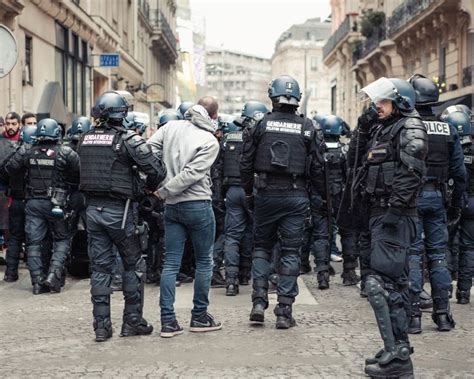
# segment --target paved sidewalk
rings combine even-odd
[[[365,357],[374,354],[381,346],[372,312],[366,300],[359,297],[357,287],[343,287],[338,276],[333,279],[330,290],[322,292],[317,290],[314,275],[300,277],[300,294],[294,307],[294,313],[298,326],[287,331],[275,330],[274,325],[273,305],[267,310],[265,327],[250,326],[248,321],[251,286],[241,287],[241,294],[236,297],[225,297],[225,289],[212,289],[210,312],[224,324],[221,331],[205,334],[194,334],[187,331],[190,319],[192,284],[184,285],[177,290],[177,316],[186,333],[172,339],[159,338],[158,286],[146,286],[145,317],[156,327],[152,336],[120,338],[122,293],[113,294],[112,316],[115,331],[114,338],[100,345],[94,341],[88,280],[76,280],[69,277],[65,290],[59,294],[32,295],[27,271],[22,269],[20,283],[0,283],[0,308],[1,362],[0,377],[121,377],[278,378],[296,377],[349,378],[363,377],[363,362]],[[473,305],[461,306],[453,302],[452,306],[457,324],[453,332],[442,334],[436,331],[427,312],[423,318],[425,330],[422,334],[412,337],[416,378],[474,378],[474,328]],[[272,303],[277,299],[273,294]]]

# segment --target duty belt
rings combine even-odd
[[[102,196],[90,196],[88,200],[88,205],[94,206],[119,205],[124,205],[127,199],[123,199],[114,197],[106,196],[108,197]]]

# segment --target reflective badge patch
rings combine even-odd
[[[244,134],[241,132],[231,132],[226,135],[226,141],[229,142],[242,142],[243,140],[242,135]]]
[[[464,163],[467,164],[472,164],[473,162],[473,156],[469,156],[465,155],[464,158]]]
[[[450,134],[450,129],[448,124],[443,122],[433,121],[423,121],[424,124],[427,131],[427,134],[438,135],[445,135],[449,136]]]
[[[84,137],[82,144],[83,145],[107,146],[111,146],[113,142],[114,138],[114,134],[106,134],[102,135],[98,134],[89,134]]]
[[[38,159],[30,158],[29,161],[30,165],[33,166],[39,165],[42,166],[54,166],[55,162],[54,160],[48,159]]]
[[[379,161],[379,160],[383,161],[385,158],[387,154],[387,149],[385,148],[376,148],[369,151],[368,154],[367,160],[371,162],[372,161]]]
[[[302,124],[286,122],[274,121],[268,121],[266,124],[266,128],[265,130],[269,132],[285,133],[294,134],[301,134],[302,126]]]

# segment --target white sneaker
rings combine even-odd
[[[332,253],[330,257],[331,257],[331,261],[335,262],[339,262],[343,261],[343,258],[340,256],[336,254],[334,254]]]

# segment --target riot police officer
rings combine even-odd
[[[60,144],[61,128],[55,120],[47,118],[39,121],[35,135],[35,145],[29,149],[23,146],[7,161],[3,167],[4,173],[9,176],[20,175],[26,170],[26,204],[25,209],[26,215],[25,224],[27,259],[33,286],[33,293],[38,294],[51,291],[60,292],[63,271],[69,251],[71,237],[69,229],[64,219],[64,209],[67,204],[67,198],[72,189],[73,178],[77,177],[79,173],[79,157],[70,147]],[[53,235],[53,251],[46,279],[44,275],[42,257],[42,244],[46,238],[50,227]]]
[[[464,154],[464,163],[467,171],[468,181],[466,191],[466,202],[463,208],[461,218],[459,224],[459,228],[454,224],[449,226],[453,234],[459,229],[459,249],[458,276],[456,294],[456,299],[459,304],[468,304],[470,301],[470,293],[472,286],[472,282],[474,275],[474,146],[472,140],[472,128],[470,118],[470,114],[463,111],[459,111],[455,109],[446,115],[445,121],[454,127],[460,135]]]
[[[143,317],[144,286],[146,266],[141,256],[139,237],[136,233],[130,203],[139,193],[138,187],[137,169],[146,174],[146,186],[149,191],[154,191],[165,176],[166,170],[159,158],[154,157],[144,140],[134,132],[124,128],[122,124],[127,114],[128,104],[124,97],[115,92],[107,92],[97,98],[91,114],[96,124],[94,129],[83,135],[79,141],[78,152],[81,159],[80,188],[88,197],[87,216],[87,230],[89,241],[89,255],[91,259],[91,298],[93,306],[94,328],[97,342],[105,341],[112,336],[112,327],[110,317],[110,301],[112,273],[115,263],[115,255],[113,251],[113,244],[117,247],[124,265],[123,288],[125,303],[121,336],[143,335],[152,333],[153,328]]]
[[[225,193],[226,203],[224,242],[224,257],[226,277],[226,296],[236,296],[239,292],[239,271],[242,264],[241,259],[247,264],[242,268],[250,272],[251,260],[248,256],[249,252],[244,250],[244,246],[251,246],[251,243],[242,243],[243,238],[251,237],[251,233],[246,233],[246,231],[252,228],[252,221],[245,203],[245,192],[241,186],[239,164],[243,141],[242,139],[243,129],[238,128],[237,130],[228,131],[224,136],[221,150],[221,154],[223,162],[222,167],[223,185]],[[250,101],[244,105],[239,123],[244,128],[253,126],[269,111],[263,103],[256,101]]]
[[[357,153],[358,165],[362,165],[354,186],[363,196],[370,214],[369,225],[371,244],[370,269],[372,273],[366,279],[365,288],[377,322],[384,345],[383,349],[373,358],[366,360],[365,373],[373,377],[381,377],[413,375],[413,367],[410,357],[411,350],[407,332],[408,324],[407,320],[408,296],[408,253],[412,244],[416,240],[418,219],[416,205],[416,200],[425,170],[425,159],[427,152],[427,134],[420,117],[414,108],[415,104],[415,93],[412,86],[406,81],[393,78],[389,79],[382,77],[361,90],[370,97],[372,103],[359,119],[357,129],[350,143],[355,147],[352,152]]]
[[[8,193],[11,198],[11,202],[8,210],[9,222],[9,236],[6,255],[6,268],[4,281],[11,282],[18,280],[18,269],[20,258],[20,254],[22,250],[22,245],[25,241],[25,190],[24,175],[13,175],[9,177],[8,189]],[[33,138],[37,128],[35,124],[30,126],[23,126],[20,133],[19,144],[16,144],[16,150],[22,146],[26,149],[30,147],[33,142]]]
[[[253,305],[250,317],[251,322],[264,322],[264,310],[268,307],[268,280],[270,269],[271,253],[279,235],[281,247],[278,288],[277,286],[278,303],[274,311],[277,317],[276,328],[287,329],[297,324],[292,315],[292,305],[298,293],[297,279],[300,269],[300,251],[306,214],[309,204],[306,183],[308,178],[312,180],[321,176],[321,172],[311,172],[308,176],[307,165],[315,170],[316,166],[310,158],[315,148],[315,132],[312,120],[295,113],[301,96],[298,82],[290,76],[284,75],[278,77],[271,82],[268,90],[273,110],[265,115],[255,126],[244,131],[242,153],[240,163],[241,182],[246,195],[247,207],[252,210],[254,182],[254,173],[256,191],[254,217],[255,226],[254,249],[252,268],[253,289],[252,298]]]
[[[92,127],[92,123],[88,117],[81,116],[74,119],[70,127],[67,131],[66,136],[67,136],[66,141],[70,143],[75,150],[81,135],[88,132]]]
[[[179,106],[177,110],[178,111],[180,115],[180,119],[184,119],[184,114],[185,116],[186,111],[194,105],[194,103],[190,101],[183,101]]]
[[[160,113],[158,121],[158,127],[160,127],[164,126],[167,122],[175,120],[181,120],[182,118],[180,113],[179,112],[172,109],[167,109]]]
[[[439,90],[435,83],[422,75],[414,75],[409,80],[416,93],[416,109],[422,118],[426,128],[428,136],[429,151],[426,164],[427,170],[424,183],[417,200],[417,205],[419,216],[419,225],[417,241],[410,252],[410,291],[412,310],[409,328],[409,333],[420,333],[422,329],[421,324],[420,295],[423,284],[422,276],[421,257],[424,249],[426,255],[432,291],[433,305],[433,311],[432,318],[440,331],[450,331],[455,325],[449,307],[449,291],[451,283],[451,277],[447,267],[446,258],[446,253],[448,245],[448,233],[446,221],[446,206],[448,206],[448,217],[454,217],[458,221],[461,214],[461,204],[466,182],[466,173],[464,165],[463,154],[458,134],[453,126],[438,120],[431,109],[438,102]],[[453,182],[451,186],[452,190],[448,188],[448,179]]]

